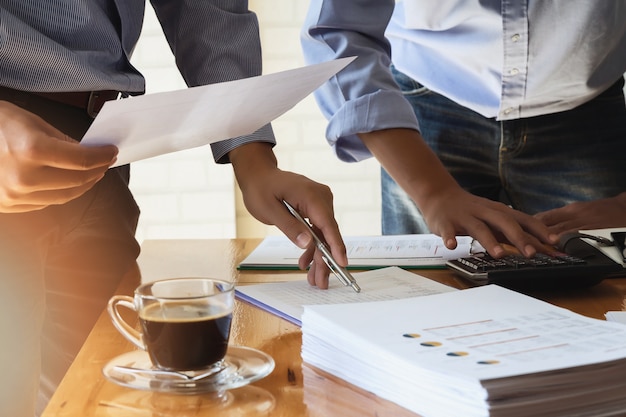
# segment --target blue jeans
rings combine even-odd
[[[414,80],[392,68],[396,81],[413,107],[420,124],[421,134],[459,184],[473,194],[508,204],[521,211],[532,214],[563,206],[576,201],[589,201],[614,196],[626,190],[626,109],[623,90],[624,79],[619,80],[601,95],[589,102],[569,111],[523,119],[502,121],[484,117],[426,88]],[[410,198],[383,169],[381,173],[382,203],[382,234],[429,233],[428,228],[419,210]]]

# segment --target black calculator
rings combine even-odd
[[[517,290],[552,289],[580,288],[595,285],[607,277],[624,271],[623,266],[614,261],[592,245],[579,238],[568,241],[567,245],[558,252],[548,254],[538,253],[532,258],[527,258],[520,254],[513,254],[500,258],[495,259],[486,253],[480,253],[448,261],[446,265],[461,276],[478,285],[495,284]]]

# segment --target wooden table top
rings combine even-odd
[[[136,390],[119,386],[107,380],[102,373],[103,366],[116,356],[135,348],[115,330],[105,310],[45,411],[42,417],[133,416],[157,417],[230,416],[317,416],[321,417],[334,416],[352,417],[381,416],[407,417],[416,415],[394,404],[303,364],[300,356],[301,332],[299,327],[248,304],[236,301],[230,344],[252,347],[273,356],[276,364],[274,371],[263,379],[247,386],[230,391],[220,398],[212,394],[196,395],[178,395]],[[237,271],[236,266],[260,241],[260,239],[218,239],[214,240],[156,240],[144,242],[137,268],[129,272],[118,289],[118,294],[131,294],[140,281],[148,281],[170,277],[207,276],[235,281],[239,285],[254,283],[305,279],[305,273],[297,271]],[[606,280],[590,289],[532,294],[536,297],[591,317],[602,319],[608,310],[625,310],[626,278]],[[421,275],[458,288],[467,288],[466,284],[447,270],[416,270]]]

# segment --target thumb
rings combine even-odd
[[[284,213],[282,212],[276,217],[274,223],[285,235],[288,238],[297,246],[302,249],[307,249],[313,242],[313,237],[311,233],[305,225],[285,210]]]

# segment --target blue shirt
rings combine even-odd
[[[145,92],[145,79],[129,62],[140,35],[145,9],[145,0],[0,0],[0,85],[20,90],[44,92],[115,90],[135,95]],[[193,86],[233,80],[262,74],[261,53],[257,16],[247,9],[247,0],[151,0],[168,42],[175,56],[177,65],[188,86]],[[229,151],[242,144],[253,141],[275,142],[271,127],[267,125],[251,135],[212,144],[214,156],[219,162],[225,162]]]
[[[360,57],[316,92],[316,97],[324,114],[330,119],[326,136],[341,160],[356,161],[372,156],[355,134],[390,128],[420,128],[412,109],[399,90],[388,69],[391,61],[398,69],[427,87],[487,117],[505,120],[529,117],[568,110],[592,99],[618,80],[626,71],[626,0],[597,1],[579,0],[404,0],[397,3],[393,0],[312,0],[302,35],[302,43],[306,61],[314,63],[347,56]]]

